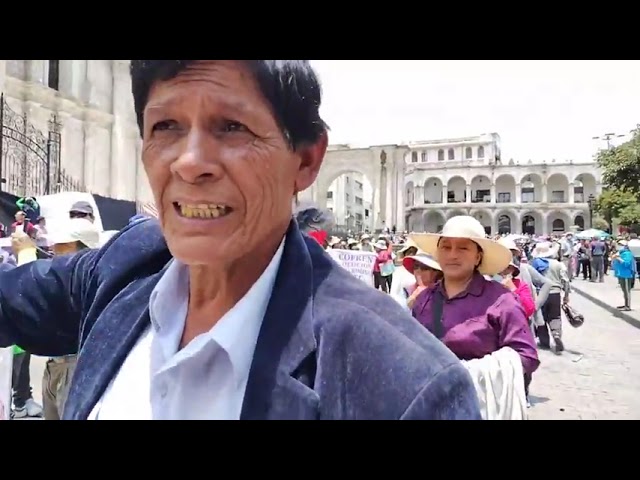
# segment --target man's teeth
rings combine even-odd
[[[217,218],[225,215],[230,212],[230,208],[224,205],[210,204],[200,204],[194,205],[184,204],[179,204],[179,207],[181,215],[188,218]]]

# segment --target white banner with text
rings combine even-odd
[[[373,268],[376,258],[376,254],[372,252],[359,251],[355,250],[329,249],[328,252],[331,257],[341,266],[347,270],[352,274],[369,285],[373,287]]]

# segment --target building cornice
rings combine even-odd
[[[58,92],[37,82],[27,82],[11,77],[6,77],[5,84],[5,90],[8,96],[21,101],[27,101],[39,104],[55,113],[60,113],[64,116],[70,116],[82,121],[86,121],[91,122],[103,127],[107,128],[112,125],[114,121],[114,117],[111,113],[105,112],[92,106],[80,103],[76,100],[63,96]]]

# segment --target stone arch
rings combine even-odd
[[[327,193],[335,180],[348,173],[357,173],[363,176],[370,187],[371,193],[366,200],[371,202],[370,223],[375,231],[380,214],[379,207],[380,160],[377,152],[369,149],[336,149],[327,151],[322,167],[312,189],[312,199],[319,208],[328,208]]]
[[[448,220],[456,216],[464,215],[468,215],[468,211],[464,209],[452,209],[446,213],[446,219]]]
[[[534,173],[528,173],[530,174],[523,175],[520,180],[521,188],[521,203],[537,203],[542,202],[543,196],[543,181],[541,175]]]
[[[443,212],[439,210],[428,210],[423,213],[423,221],[424,231],[428,233],[437,233],[441,231],[443,227],[446,220],[445,216]]]
[[[544,230],[543,218],[541,214],[537,212],[532,210],[528,210],[523,212],[520,217],[520,225],[521,233],[526,234],[542,234]]]
[[[415,206],[415,186],[413,181],[408,181],[405,185],[405,206],[407,207],[411,207]]]
[[[423,214],[417,211],[412,211],[408,216],[406,222],[408,232],[414,232],[418,233],[424,231]]]
[[[488,176],[483,174],[479,174],[474,176],[471,180],[470,187],[471,185],[471,203],[487,203],[491,201],[491,181]]]
[[[550,203],[567,203],[569,200],[569,181],[566,175],[559,173],[552,173],[547,179],[546,185],[547,195],[547,201]]]
[[[518,215],[514,212],[510,210],[498,210],[495,215],[496,221],[496,232],[500,234],[511,234],[516,233],[520,230],[520,226],[518,224]]]
[[[573,225],[578,227],[580,230],[584,230],[586,224],[585,220],[585,216],[583,213],[579,213],[574,216],[574,218]]]
[[[513,175],[507,174],[500,174],[495,180],[496,203],[517,203],[516,194],[516,180]]]
[[[574,203],[587,203],[590,195],[597,196],[597,182],[595,176],[590,173],[580,173],[575,178],[573,182],[574,186]]]
[[[493,216],[490,210],[481,208],[471,209],[469,215],[477,219],[483,226],[487,235],[491,235],[493,231]]]
[[[447,184],[447,191],[448,203],[464,203],[470,199],[466,199],[466,179],[461,176],[456,175],[448,179]]]
[[[437,177],[429,177],[424,183],[424,204],[439,204],[443,203],[443,183],[441,179]]]
[[[564,232],[570,231],[572,220],[567,213],[561,211],[555,210],[548,213],[547,218],[547,231],[551,234],[566,233]]]

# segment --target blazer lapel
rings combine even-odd
[[[315,376],[315,356],[316,346],[313,331],[313,269],[310,253],[296,223],[292,222],[287,235],[283,255],[270,302],[259,335],[250,372],[242,410],[241,419],[311,419],[318,415],[319,398],[311,387]]]
[[[149,277],[132,282],[110,302],[92,327],[81,349],[64,412],[64,419],[80,420],[87,419],[93,408],[104,393],[109,384],[119,370],[127,356],[145,329],[150,323],[148,299],[165,269]]]
[[[255,350],[240,419],[309,419],[318,417],[319,398],[313,388],[316,360],[315,355],[317,347],[313,333],[313,299],[315,284],[323,280],[313,268],[311,254],[296,223],[292,222],[288,231],[280,267]],[[148,299],[163,273],[164,269],[148,277],[134,281],[121,291],[106,307],[92,327],[81,349],[64,413],[64,419],[86,419],[103,394],[144,330],[150,325]]]

